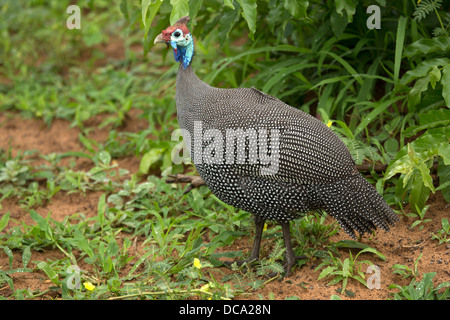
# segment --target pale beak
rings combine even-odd
[[[162,34],[160,34],[155,38],[154,43],[154,44],[159,43],[166,43],[166,39],[165,41]]]

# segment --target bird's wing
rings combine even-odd
[[[323,184],[338,181],[357,172],[352,158],[347,148],[332,130],[317,119],[299,110],[294,108],[271,96],[252,88],[253,89],[228,89],[223,99],[218,99],[207,106],[214,112],[214,116],[210,121],[210,128],[222,128],[222,132],[226,137],[227,144],[234,138],[234,149],[227,149],[224,145],[225,158],[231,151],[233,158],[233,168],[244,176],[253,176],[276,181],[306,184]]]

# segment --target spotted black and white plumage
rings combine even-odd
[[[361,234],[372,231],[378,227],[384,230],[389,230],[389,225],[397,220],[397,216],[378,193],[359,173],[347,148],[332,130],[317,119],[271,96],[252,88],[222,89],[209,86],[198,78],[190,65],[180,64],[177,76],[176,89],[176,99],[177,113],[180,128],[185,130],[185,140],[189,140],[191,155],[198,172],[212,192],[220,199],[226,203],[252,213],[255,217],[257,224],[257,233],[251,258],[258,258],[262,226],[264,220],[276,220],[282,225],[287,249],[287,275],[295,261],[290,242],[288,222],[307,212],[323,209],[336,219],[343,228],[352,238],[356,238],[355,231]],[[226,131],[242,132],[244,136],[239,140],[248,155],[252,152],[259,154],[263,147],[259,140],[255,146],[245,134],[251,129],[258,133],[267,133],[268,142],[277,138],[278,144],[272,148],[269,142],[265,147],[268,155],[278,155],[276,171],[264,173],[269,164],[259,159],[250,162],[250,156],[244,161],[237,161],[237,154],[231,154],[224,148],[213,152],[223,152],[223,158],[234,159],[230,162],[208,163],[194,160],[202,159],[202,153],[212,141],[195,141],[196,131],[196,123],[201,123],[201,134],[211,131],[220,132],[226,143]],[[185,17],[164,31],[154,42],[168,42],[170,30],[186,26],[189,19]],[[200,149],[194,147],[195,143],[200,143]],[[175,48],[177,43],[169,42]]]
[[[190,66],[185,69],[181,66],[178,72],[176,98],[178,120],[181,128],[186,129],[194,138],[194,121],[202,122],[203,132],[212,129],[219,129],[226,137],[225,130],[229,129],[264,128],[268,131],[275,128],[280,131],[280,148],[279,169],[277,173],[272,175],[260,175],[261,164],[196,164],[196,168],[207,185],[218,198],[229,204],[250,212],[267,220],[288,221],[299,217],[299,214],[322,208],[337,220],[349,235],[355,238],[354,229],[360,233],[369,232],[377,227],[389,231],[389,225],[397,219],[395,214],[373,187],[360,175],[347,148],[332,130],[315,118],[253,88],[221,89],[212,87],[200,80]],[[191,157],[195,159],[195,151],[193,147],[194,140],[191,144]]]

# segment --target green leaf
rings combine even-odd
[[[232,63],[241,59],[246,56],[253,55],[260,53],[275,52],[288,52],[305,53],[309,53],[312,51],[304,48],[300,48],[290,45],[279,45],[277,46],[268,46],[247,50],[242,53],[235,56],[231,58],[226,58],[218,60],[216,64],[217,68],[212,72],[207,75],[204,80],[207,83],[212,83],[218,75]]]
[[[422,175],[416,175],[413,180],[411,187],[411,190],[409,198],[409,202],[411,209],[415,211],[419,214],[424,207],[427,200],[428,200],[430,193],[430,188],[426,187],[422,179]]]
[[[106,195],[104,194],[102,194],[99,199],[98,204],[98,208],[97,212],[98,220],[101,226],[103,226],[105,222],[106,203],[106,199],[105,201]]]
[[[341,57],[334,53],[329,51],[320,51],[319,54],[325,54],[329,55],[342,65],[347,71],[350,75],[351,75],[357,80],[360,85],[363,85],[363,81],[360,74],[345,60]]]
[[[423,183],[427,187],[434,193],[435,191],[435,189],[433,185],[433,181],[431,176],[429,168],[422,162],[417,167],[419,170],[421,174]]]
[[[128,274],[127,278],[130,278],[136,270],[143,262],[147,260],[147,258],[151,255],[155,255],[155,254],[154,250],[149,250],[143,254],[142,255],[133,265]]]
[[[442,157],[443,159],[443,161],[446,166],[450,166],[450,144],[446,143],[444,143],[440,145],[437,150],[438,155]]]
[[[357,102],[370,100],[373,92],[376,81],[375,77],[378,70],[378,68],[380,64],[380,60],[376,59],[370,66],[366,74],[362,76],[368,78],[364,80],[364,81],[363,85],[362,85],[360,90],[359,90],[357,98]]]
[[[165,151],[165,149],[161,148],[153,148],[145,154],[144,155],[141,160],[139,167],[139,171],[144,174],[148,174],[150,169],[152,165],[158,162],[162,157]]]
[[[189,16],[189,1],[187,0],[170,0],[170,4],[172,5],[172,10],[170,16],[170,23],[171,25],[175,24],[176,21],[185,16]],[[156,0],[156,2],[162,2],[164,1]]]
[[[348,22],[347,17],[344,15],[340,15],[336,12],[332,12],[330,18],[331,28],[335,36],[337,37],[341,36],[347,26]]]
[[[344,278],[342,275],[338,275],[327,284],[329,286],[335,285],[341,281],[342,281],[343,289],[341,291],[341,295],[344,292],[348,278]],[[341,271],[337,271],[333,274],[340,274],[343,272]]]
[[[30,215],[32,219],[36,222],[40,230],[45,233],[45,235],[46,239],[51,240],[53,240],[53,234],[47,220],[45,219],[41,216],[34,210],[30,210]]]
[[[43,271],[54,284],[59,285],[60,285],[60,282],[58,278],[58,274],[52,269],[50,265],[45,262],[41,262],[37,264],[37,268]]]
[[[189,15],[192,22],[197,16],[198,12],[202,6],[203,0],[189,0]]]
[[[224,0],[224,5],[228,7],[233,10],[235,10],[235,8],[233,4],[233,1],[231,0]]]
[[[414,86],[411,90],[408,95],[408,107],[410,111],[413,111],[415,106],[420,103],[421,99],[421,93],[427,90],[431,79],[431,75],[430,73],[427,75],[417,80]]]
[[[156,0],[143,0],[141,5],[141,9],[142,19],[144,26],[144,38],[147,39],[147,36],[150,28],[155,17],[158,12],[160,7],[163,2],[164,1]],[[147,16],[147,12],[149,12],[149,15],[147,19]]]
[[[447,107],[450,107],[450,64],[449,64],[445,66],[442,72],[442,76],[441,83],[443,87],[442,94],[443,96]]]
[[[263,92],[270,93],[269,91],[273,86],[281,81],[285,78],[292,73],[296,72],[306,67],[307,67],[304,62],[303,62],[283,68],[278,69],[276,74],[275,74],[269,78],[262,89]]]
[[[106,151],[102,151],[98,153],[98,158],[103,165],[109,165],[111,161],[111,157],[109,153]]]
[[[103,39],[103,33],[99,26],[95,24],[90,24],[86,27],[84,27],[80,30],[82,30],[82,39],[86,46],[90,47],[101,43]]]
[[[318,83],[309,89],[311,90],[324,85],[337,82],[343,82],[343,80],[346,80],[353,77],[354,76],[348,75],[344,75],[346,76],[338,76],[329,78],[322,80]]]
[[[141,16],[144,27],[147,31],[150,26],[149,24],[147,29],[147,13],[149,8],[153,1],[154,0],[142,0],[141,7]]]
[[[108,203],[112,203],[115,206],[119,208],[121,208],[123,205],[124,200],[120,195],[116,194],[113,194],[109,196],[107,200]]]
[[[433,89],[435,89],[436,83],[440,81],[441,77],[441,73],[437,66],[435,65],[430,72],[430,83]]]
[[[413,229],[417,226],[422,223],[422,220],[419,219],[415,221],[411,224],[410,229]]]
[[[155,17],[158,12],[160,7],[163,2],[164,1],[158,0],[143,0],[141,4],[141,12],[142,20],[144,27],[144,38],[147,39],[147,36],[150,28]],[[147,15],[148,11],[149,13],[148,18]],[[153,41],[150,42],[153,43]]]
[[[367,248],[366,248],[360,251],[355,258],[356,261],[356,259],[360,254],[365,253],[372,253],[379,257],[380,259],[385,260],[386,260],[386,257],[378,251],[375,249],[371,247]]]
[[[435,110],[431,110],[427,112],[419,114],[419,126],[411,127],[407,128],[404,132],[404,137],[410,137],[417,134],[420,131],[440,126],[445,127],[450,125],[450,110],[442,108]]]
[[[428,59],[421,62],[413,69],[406,72],[402,77],[399,84],[405,85],[418,78],[423,77],[429,74],[430,70],[434,67],[446,66],[450,64],[450,59],[446,58],[437,58],[433,59]],[[445,73],[445,67],[443,71]]]
[[[439,178],[440,186],[435,190],[441,190],[442,195],[447,202],[450,203],[450,165],[445,165],[443,159],[439,159],[438,163],[439,163],[438,167],[437,172]],[[450,147],[446,148],[450,149]],[[449,154],[450,150],[448,150]]]
[[[351,275],[350,268],[350,262],[349,258],[346,258],[343,263],[342,269],[342,273],[343,277],[347,278]]]
[[[79,139],[80,141],[89,152],[94,153],[95,153],[95,149],[94,144],[95,146],[95,141],[92,140],[86,137],[82,134],[80,132],[79,137]]]
[[[416,158],[416,154],[412,144],[409,143],[407,146],[408,152],[408,156],[412,164],[417,164],[418,162],[418,160]]]
[[[2,218],[0,220],[0,232],[6,227],[9,221],[10,214],[9,210],[8,212],[4,214]]]
[[[440,146],[447,144],[450,139],[450,127],[446,126],[442,127],[434,128],[427,130],[427,132],[412,142],[414,148],[425,155],[426,153],[428,160],[432,156],[436,155]]]
[[[339,15],[343,16],[343,10],[345,10],[347,14],[347,19],[349,23],[351,23],[356,10],[356,7],[357,3],[353,0],[337,0],[335,1],[336,5],[336,11]]]
[[[236,237],[241,237],[244,233],[240,231],[224,231],[220,233],[215,237],[214,237],[209,245],[215,245],[220,244],[220,246],[224,246],[231,245]]]
[[[188,199],[189,204],[195,213],[201,213],[204,205],[204,201],[202,196],[198,190],[194,189],[189,193],[191,195]]]
[[[335,245],[339,248],[347,248],[360,249],[364,249],[371,248],[371,247],[365,244],[352,240],[340,240],[342,241],[338,241]]]
[[[246,21],[250,31],[249,37],[253,40],[254,40],[254,35],[256,31],[257,8],[257,4],[256,0],[236,0],[240,5],[241,6],[243,11],[242,13],[243,17]]]
[[[239,19],[239,15],[240,7],[238,3],[236,3],[236,9],[225,9],[223,14],[221,16],[219,21],[218,34],[218,39],[221,46],[223,46],[225,42],[228,38],[229,34],[232,29],[234,25]]]
[[[26,246],[23,251],[22,255],[22,259],[23,267],[26,268],[27,268],[29,261],[30,263],[31,257],[31,248],[30,246]]]
[[[79,249],[85,252],[91,258],[95,257],[94,256],[94,252],[85,236],[78,230],[76,230],[75,235],[75,239],[74,243],[78,249]]]
[[[333,274],[333,273],[336,269],[337,268],[333,266],[329,266],[327,267],[321,271],[321,272],[317,280],[319,280],[332,274]]]
[[[423,38],[415,42],[410,45],[405,49],[404,54],[407,57],[416,57],[422,55],[427,55],[434,52],[440,52],[444,53],[448,50],[450,50],[450,37],[436,37],[438,38],[427,39]]]
[[[309,1],[303,0],[285,0],[284,2],[284,6],[287,11],[295,18],[298,19],[302,19],[307,18],[307,9],[309,5]]]
[[[371,110],[372,110],[368,115],[363,118],[361,122],[357,127],[354,132],[354,136],[356,136],[360,133],[373,121],[390,106],[396,102],[397,101],[403,98],[402,96],[398,96],[393,98],[386,101],[368,102],[362,102],[357,104],[362,104],[371,105]]]
[[[384,146],[386,152],[392,156],[395,155],[398,150],[399,146],[398,140],[395,138],[389,138],[389,139],[385,141]]]
[[[117,242],[114,237],[113,238],[112,236],[107,239],[108,242],[107,253],[109,257],[113,257],[117,255],[119,252],[119,246]]]
[[[396,45],[395,52],[394,73],[394,81],[395,87],[396,87],[399,81],[399,74],[401,62],[403,48],[407,22],[408,21],[406,17],[402,16],[400,16],[397,29]]]
[[[8,257],[8,260],[10,269],[12,269],[12,266],[14,258],[12,250],[7,246],[0,246],[0,248],[3,248],[3,250]]]

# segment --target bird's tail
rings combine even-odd
[[[343,228],[345,232],[355,239],[355,230],[362,234],[366,232],[370,232],[378,227],[386,231],[389,231],[389,224],[393,224],[398,218],[394,211],[388,205],[372,185],[365,179],[359,173],[348,178],[332,184],[319,186],[315,191],[312,202],[316,204],[337,220]]]

